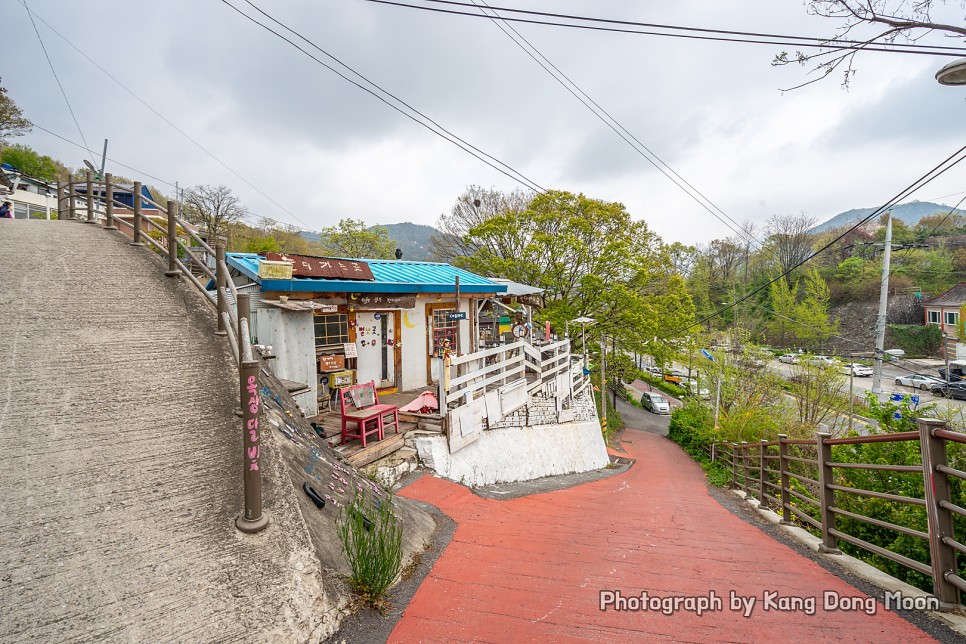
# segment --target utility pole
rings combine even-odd
[[[606,389],[606,383],[605,368],[606,360],[605,356],[606,350],[606,336],[602,335],[600,344],[601,356],[601,408],[602,418],[601,420],[602,432],[606,433],[607,428]]]
[[[851,435],[853,430],[854,412],[853,378],[854,374],[854,355],[850,350],[849,359],[850,357],[849,370],[849,431]]]
[[[887,315],[888,295],[888,287],[890,267],[892,234],[892,219],[891,210],[887,214],[887,220],[884,244],[882,275],[880,286],[880,296],[878,317],[872,392],[876,395],[882,394],[881,381],[882,377],[884,350],[884,340]]]

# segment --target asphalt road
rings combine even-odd
[[[915,367],[901,368],[894,365],[886,364],[883,368],[882,389],[886,393],[916,394],[920,396],[920,404],[933,403],[958,410],[966,410],[965,401],[952,400],[921,390],[897,384],[896,377],[920,373],[938,378],[938,371],[930,368],[921,368],[916,371],[910,371]],[[872,389],[872,377],[852,377],[853,392],[854,396],[863,396]],[[788,379],[798,367],[780,362],[776,359],[770,362],[768,366]],[[849,386],[849,377],[843,375],[843,393],[848,394]]]

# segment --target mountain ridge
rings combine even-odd
[[[893,217],[913,227],[923,217],[939,213],[944,215],[950,212],[966,216],[966,211],[946,205],[932,202],[913,201],[891,207]],[[841,212],[824,222],[813,227],[809,232],[814,233],[819,233],[843,226],[854,224],[876,211],[879,208],[859,208]]]

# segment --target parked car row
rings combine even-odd
[[[928,391],[933,391],[941,389],[948,384],[944,380],[923,374],[916,373],[897,377],[894,382],[898,385],[901,385]]]

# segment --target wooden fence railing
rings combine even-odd
[[[487,419],[502,417],[526,404],[533,394],[540,393],[545,401],[553,401],[558,415],[567,403],[586,389],[589,381],[579,364],[573,363],[570,352],[569,339],[543,345],[532,345],[522,340],[517,342],[488,349],[462,356],[439,359],[440,374],[438,398],[447,433],[454,424],[451,420],[455,417],[460,417],[459,426],[464,439],[450,441],[451,450],[455,451],[475,439],[473,434],[482,431]],[[474,414],[466,411],[471,407],[478,409]]]
[[[259,459],[261,449],[259,428],[261,407],[259,392],[259,362],[254,356],[249,328],[250,310],[249,295],[238,292],[225,262],[225,246],[218,242],[213,249],[186,221],[179,217],[177,202],[169,201],[163,206],[142,195],[142,183],[135,182],[133,188],[133,204],[129,205],[117,200],[112,175],[107,173],[103,181],[95,181],[89,172],[82,193],[74,181],[58,183],[58,218],[81,221],[78,207],[80,202],[86,211],[85,222],[96,224],[103,218],[105,230],[118,230],[118,224],[131,230],[131,246],[149,246],[167,260],[165,275],[173,277],[183,276],[201,292],[217,310],[218,335],[227,336],[238,370],[244,456],[243,462],[244,510],[236,519],[236,526],[243,532],[257,532],[268,526],[269,516],[262,510]],[[216,283],[216,293],[211,294],[188,267],[193,266]],[[208,255],[216,258],[214,271],[209,267],[206,257],[200,257],[181,239],[190,239]],[[165,215],[164,225],[142,214],[145,202]],[[131,221],[116,215],[118,206],[131,215]],[[236,305],[235,309],[229,306],[229,292]]]
[[[932,579],[933,592],[941,610],[955,610],[960,604],[960,591],[966,591],[966,580],[960,573],[958,556],[966,553],[966,546],[955,538],[953,517],[966,517],[966,508],[952,502],[951,487],[959,487],[958,481],[966,480],[966,472],[950,467],[947,462],[948,443],[966,443],[966,434],[946,429],[945,422],[937,419],[917,419],[918,431],[839,438],[833,438],[827,433],[818,433],[815,439],[793,440],[781,435],[779,441],[731,444],[732,485],[760,501],[762,507],[771,507],[780,512],[784,522],[800,521],[821,534],[821,550],[837,555],[840,540]],[[897,553],[839,529],[836,521],[842,518],[887,530],[907,538],[928,542],[928,563]],[[882,462],[872,463],[851,462],[840,453],[837,461],[835,448],[880,443],[896,444],[915,441],[919,443],[920,463],[913,465]],[[850,511],[841,507],[844,499],[858,497],[908,507],[924,508],[927,526],[902,525]],[[924,493],[922,498],[843,485],[843,472],[865,471],[879,474],[875,478],[888,482],[899,474],[921,474]],[[909,512],[897,512],[907,517]]]

